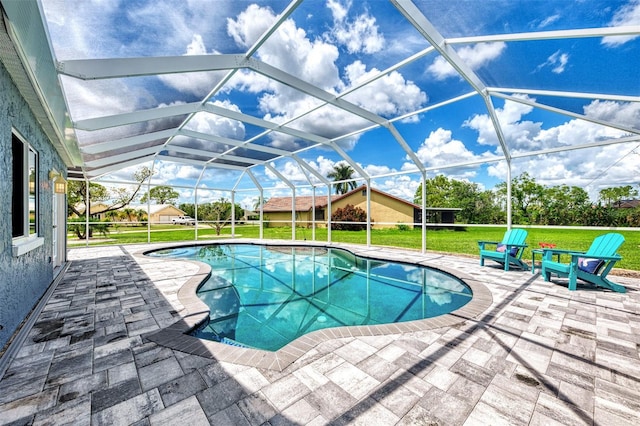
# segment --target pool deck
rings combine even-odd
[[[206,276],[206,270],[191,262],[143,257],[139,253],[161,245],[133,245],[70,249],[68,267],[0,380],[0,424],[119,424],[312,425],[337,424],[390,425],[540,425],[640,425],[640,278],[616,277],[612,279],[628,287],[625,295],[579,285],[577,292],[568,291],[565,280],[544,281],[540,275],[516,270],[505,272],[495,263],[481,268],[477,258],[376,247],[337,245],[393,260],[417,262],[460,273],[482,293],[482,309],[457,312],[440,321],[409,326],[410,330],[390,327],[382,333],[364,329],[318,332],[292,354],[275,359],[263,351],[254,351],[181,339],[181,329],[194,323],[203,311],[190,303],[191,286]]]

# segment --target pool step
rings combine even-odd
[[[226,337],[224,337],[221,339],[221,343],[227,344],[233,346],[245,348],[249,348],[250,347],[234,340],[230,339]]]

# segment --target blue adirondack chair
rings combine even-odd
[[[607,288],[617,292],[626,292],[625,286],[610,281],[606,277],[616,262],[622,259],[617,251],[624,241],[624,237],[617,233],[608,233],[595,238],[587,252],[581,252],[569,250],[544,249],[541,271],[545,281],[550,281],[552,274],[569,278],[568,286],[569,290],[576,290],[577,278],[600,287]],[[571,256],[569,263],[563,263],[551,260],[554,255],[560,255]]]
[[[510,264],[525,270],[529,270],[529,266],[521,260],[524,249],[528,246],[525,242],[527,235],[527,231],[523,229],[512,229],[506,231],[501,242],[487,241],[478,241],[478,245],[480,250],[480,265],[484,266],[485,259],[489,259],[504,265],[504,270],[508,272]],[[494,248],[488,248],[494,246]]]

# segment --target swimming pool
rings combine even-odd
[[[467,304],[473,298],[470,288],[456,277],[434,269],[421,266],[359,257],[344,249],[303,246],[270,246],[247,244],[222,244],[173,248],[156,251],[150,255],[201,261],[211,265],[211,276],[198,288],[198,295],[210,308],[209,321],[191,333],[198,337],[238,346],[276,351],[301,336],[316,330],[332,327],[396,323],[435,317],[449,313]]]

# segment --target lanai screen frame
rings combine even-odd
[[[40,89],[40,100],[47,111],[58,141],[62,144],[70,170],[69,177],[96,182],[112,171],[153,160],[153,168],[158,161],[172,161],[201,166],[202,172],[192,188],[196,191],[201,186],[205,171],[211,168],[241,170],[241,176],[229,189],[233,199],[242,176],[249,176],[262,196],[264,189],[252,172],[261,166],[280,178],[292,191],[292,238],[295,239],[295,207],[296,186],[270,165],[273,161],[284,158],[292,159],[303,172],[315,196],[316,187],[327,187],[330,212],[332,184],[299,156],[306,150],[320,146],[333,150],[342,160],[352,167],[369,189],[373,179],[391,175],[370,175],[338,145],[341,140],[375,129],[384,128],[416,167],[393,175],[420,173],[424,189],[428,173],[504,161],[507,165],[507,227],[512,228],[511,193],[512,161],[521,158],[640,141],[640,129],[600,120],[513,95],[518,94],[557,97],[608,100],[619,102],[640,102],[640,96],[488,86],[460,57],[454,48],[459,45],[494,42],[521,42],[559,39],[640,35],[640,25],[445,38],[412,0],[390,0],[399,13],[428,41],[429,46],[342,93],[334,95],[282,70],[256,59],[254,55],[304,1],[292,0],[274,22],[244,54],[213,54],[189,56],[64,60],[56,59],[42,4],[38,2],[2,2],[8,16],[7,28],[18,54],[35,86]],[[199,102],[71,121],[60,119],[61,115],[68,116],[62,78],[93,80],[194,72],[200,71],[224,71],[227,75]],[[251,70],[321,101],[320,106],[308,111],[303,116],[324,105],[332,105],[370,122],[368,127],[331,139],[286,126],[300,116],[279,124],[217,106],[208,102],[238,70]],[[398,121],[464,100],[471,97],[479,97],[484,104],[498,138],[502,156],[435,167],[425,167],[394,125]],[[435,52],[444,58],[471,87],[472,91],[390,119],[386,119],[345,100],[345,96],[393,71]],[[510,152],[493,104],[493,98],[515,102],[623,131],[632,136],[571,146],[514,154]],[[243,141],[198,133],[184,127],[196,113],[210,113],[264,128],[259,136]],[[88,132],[183,115],[187,117],[178,127],[103,142],[79,148],[75,135],[76,130]],[[233,150],[215,154],[172,145],[172,141],[178,135],[225,143],[230,146],[248,148],[274,155],[271,159],[263,161],[235,156]],[[296,151],[289,151],[253,144],[253,140],[272,132],[280,132],[306,141],[311,145]],[[426,191],[422,193],[422,249],[426,251]],[[207,155],[210,159],[202,161],[168,155],[168,151],[189,154]],[[43,27],[29,25],[29,37],[20,24],[20,18],[41,23]],[[35,53],[40,61],[38,69],[31,69],[28,57]],[[371,218],[367,207],[367,245],[371,242]],[[145,143],[164,138],[163,144],[142,147]],[[247,162],[249,166],[236,166],[232,162]],[[371,195],[368,189],[366,202],[369,208]],[[262,226],[264,216],[260,211],[260,222]]]

